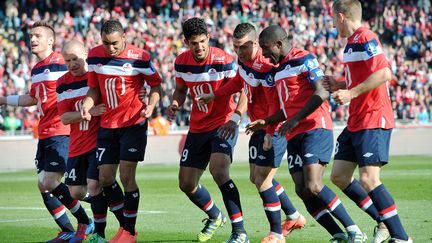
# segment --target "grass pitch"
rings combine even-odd
[[[138,242],[194,242],[203,225],[200,221],[206,216],[189,201],[187,197],[178,189],[177,180],[178,164],[170,165],[145,166],[141,163],[137,176],[141,193],[140,205],[137,226],[139,234]],[[35,171],[0,172],[0,242],[43,242],[53,237],[56,233],[57,227],[44,206],[36,185],[36,179]],[[396,200],[398,212],[409,235],[413,237],[415,242],[432,242],[432,157],[422,156],[391,157],[391,163],[383,168],[382,180]],[[249,169],[247,163],[233,163],[231,174],[240,191],[245,223],[251,242],[259,242],[270,231],[262,206],[262,202],[255,187],[249,182]],[[308,221],[307,225],[304,229],[295,231],[287,238],[287,242],[326,242],[331,236],[313,220],[308,214],[299,198],[295,195],[292,181],[285,162],[278,173],[277,178],[281,182],[293,203]],[[331,187],[339,196],[355,222],[371,237],[375,223],[367,214],[362,211],[329,181],[330,168],[326,168],[325,183]],[[207,171],[201,181],[211,193],[213,199],[220,209],[226,212],[219,190]],[[228,224],[218,232],[210,242],[222,242],[228,238],[232,228]],[[113,215],[109,213],[106,233],[108,238],[112,237],[118,228],[116,221]],[[90,205],[82,203],[90,214]],[[75,219],[69,213],[69,217],[75,225]]]

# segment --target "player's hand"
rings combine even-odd
[[[151,105],[147,105],[141,112],[140,114],[141,116],[146,118],[150,118],[153,113],[153,111],[155,107]]]
[[[352,98],[352,94],[350,90],[343,89],[345,90],[339,90],[335,91],[332,95],[333,98],[337,104],[342,105],[346,104],[350,102]]]
[[[272,135],[270,134],[266,134],[264,137],[263,150],[265,151],[269,151],[272,147]]]
[[[293,118],[283,123],[283,124],[279,129],[279,134],[280,136],[284,136],[288,133],[291,133],[294,129],[299,123],[299,121],[297,119]]]
[[[266,124],[265,120],[261,119],[257,120],[248,124],[246,127],[246,134],[248,135],[252,134],[257,131],[265,128]]]
[[[171,121],[175,120],[176,116],[176,112],[180,109],[179,108],[177,104],[173,104],[169,106],[168,107],[167,112],[168,120]]]
[[[93,107],[89,109],[89,112],[91,116],[99,116],[103,114],[107,111],[105,104],[99,104],[95,106],[93,106]]]
[[[338,87],[336,79],[333,76],[325,75],[323,78],[322,84],[324,88],[325,89],[330,92],[334,92],[334,91],[338,90]]]
[[[220,137],[226,140],[231,139],[235,137],[235,133],[237,128],[237,124],[234,121],[230,120],[218,128],[218,132],[219,136]]]
[[[91,115],[89,111],[90,109],[87,107],[82,107],[81,112],[81,118],[86,121],[90,121],[91,119]]]
[[[143,86],[139,92],[139,98],[143,103],[144,101],[147,96],[147,91],[146,87]]]
[[[209,103],[214,100],[215,96],[213,93],[209,93],[211,94],[201,94],[196,96],[195,98],[196,102],[200,105],[204,105]]]

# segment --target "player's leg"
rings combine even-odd
[[[356,239],[354,242],[362,242],[366,240],[366,235],[364,235],[349,215],[339,198],[331,189],[322,183],[322,176],[324,172],[324,169],[330,160],[333,148],[333,134],[331,130],[321,129],[316,129],[305,133],[303,140],[303,148],[304,154],[302,157],[303,165],[306,183],[307,192],[313,195],[315,195],[323,201],[332,215],[339,220],[346,229],[348,233],[349,238]]]
[[[179,187],[195,205],[208,215],[208,219],[205,220],[205,226],[197,236],[198,241],[203,242],[210,240],[217,229],[225,224],[226,218],[218,208],[212,199],[209,192],[203,185],[199,184],[199,181],[210,159],[211,148],[209,143],[210,135],[209,133],[191,133],[189,132],[186,138],[185,144],[181,155],[179,173]]]
[[[123,212],[124,218],[124,230],[121,236],[118,240],[120,242],[136,241],[137,237],[136,236],[135,228],[139,204],[140,194],[138,186],[136,182],[136,170],[138,161],[144,161],[145,150],[147,142],[147,129],[148,127],[147,120],[131,126],[117,129],[117,139],[120,145],[120,157],[119,155],[120,162],[119,171],[120,177],[124,190],[124,208]]]
[[[391,130],[377,129],[368,129],[354,134],[355,138],[354,145],[356,149],[357,160],[359,161],[360,181],[362,185],[368,193],[379,213],[381,219],[387,227],[393,240],[409,241],[409,238],[403,227],[397,212],[395,201],[384,185],[380,180],[380,176],[381,166],[388,163],[389,155],[389,149],[391,133]]]
[[[74,234],[74,229],[66,213],[64,205],[53,195],[43,186],[43,181],[45,170],[44,171],[46,161],[45,158],[45,139],[43,139],[38,141],[37,155],[36,153],[35,164],[37,169],[38,179],[38,187],[40,192],[43,199],[44,204],[61,230],[61,232],[53,239],[48,242],[54,242],[59,241],[64,239],[66,243]]]
[[[80,200],[86,196],[87,190],[87,172],[89,164],[88,161],[88,154],[86,153],[78,156],[69,158],[65,175],[65,184],[67,185],[73,199],[76,200]],[[93,221],[91,219],[87,224],[78,220],[78,226],[74,237],[70,239],[70,242],[81,242],[85,240],[89,234],[93,233],[94,227]],[[94,152],[92,155],[95,156]]]
[[[209,170],[214,180],[219,187],[223,197],[224,203],[231,221],[232,229],[232,233],[227,242],[249,242],[243,222],[243,214],[241,206],[239,192],[234,182],[230,177],[229,170],[232,159],[232,153],[237,137],[238,130],[234,138],[227,140],[222,139],[218,135],[217,130],[214,130],[211,134],[211,153],[209,165]]]
[[[306,225],[306,220],[303,215],[300,214],[294,206],[282,186],[273,176],[272,184],[276,192],[280,202],[282,211],[286,214],[286,219],[282,221],[282,232],[285,237],[289,235],[293,230],[302,228]],[[272,148],[268,151],[264,152],[265,157],[271,158],[271,166],[275,168],[279,168],[281,164],[283,158],[286,152],[287,145],[287,141],[284,136],[280,136],[276,133],[272,138]]]
[[[303,155],[302,141],[305,134],[299,134],[288,141],[287,145],[288,167],[293,180],[295,184],[295,189],[296,193],[303,201],[305,205],[307,210],[314,219],[325,229],[326,229],[335,240],[341,239],[342,240],[346,240],[346,237],[343,231],[338,225],[333,218],[330,213],[327,209],[325,204],[316,196],[311,195],[306,192],[306,188],[305,179],[303,168],[303,163],[301,155]]]
[[[94,220],[94,232],[88,242],[105,242],[105,233],[106,221],[108,206],[107,198],[106,197],[99,182],[99,173],[97,160],[96,153],[96,149],[95,149],[88,152],[87,161],[88,159],[89,165],[87,171],[87,190],[91,197],[91,202],[90,202]]]
[[[124,196],[123,191],[116,179],[116,173],[119,163],[119,153],[120,145],[116,138],[116,129],[111,129],[99,128],[97,136],[97,146],[96,155],[99,172],[99,183],[102,189],[111,212],[114,214],[119,224],[119,228],[117,232],[114,236],[111,241],[116,242],[123,232],[124,220],[123,212],[124,206]]]

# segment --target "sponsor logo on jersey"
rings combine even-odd
[[[221,56],[219,57],[215,55],[211,55],[213,56],[211,58],[212,62],[217,62],[224,63],[225,61],[225,56]]]
[[[252,66],[254,69],[259,70],[262,68],[263,64],[262,64],[255,62],[254,62]]]
[[[60,61],[60,58],[58,57],[52,57],[49,61],[49,63],[56,63]]]
[[[138,59],[142,59],[142,55],[141,53],[137,53],[133,50],[128,50],[127,55],[128,58]]]

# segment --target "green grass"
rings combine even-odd
[[[196,233],[203,227],[201,221],[206,216],[193,205],[178,188],[177,183],[178,165],[140,166],[137,177],[141,191],[140,212],[138,217],[137,228],[139,232],[139,242],[195,242]],[[36,178],[35,171],[22,171],[0,173],[0,242],[42,242],[52,237],[56,231],[56,226],[44,207],[36,186]],[[390,164],[385,167],[382,173],[382,180],[390,191],[396,200],[399,214],[408,233],[414,238],[415,242],[432,242],[432,157],[420,156],[403,156],[401,157],[392,157]],[[234,163],[231,172],[232,177],[240,190],[246,228],[252,242],[257,242],[268,233],[269,227],[262,207],[262,203],[255,188],[249,181],[248,163]],[[288,238],[288,242],[325,242],[331,237],[307,213],[304,206],[294,192],[292,181],[284,163],[277,176],[278,180],[283,184],[288,194],[299,211],[305,215],[308,221],[306,228],[295,232]],[[342,193],[331,184],[328,178],[331,168],[326,168],[325,181],[340,197],[345,206],[358,225],[371,237],[375,223]],[[207,171],[201,181],[208,189],[217,205],[225,211],[219,190],[212,180]],[[227,239],[231,230],[229,224],[216,233],[211,242],[222,242]],[[111,213],[108,218],[107,236],[111,237],[115,232],[117,228],[114,217]],[[158,213],[148,213],[151,211],[163,211]],[[89,211],[89,204],[83,203]],[[71,221],[76,222],[70,215]]]

